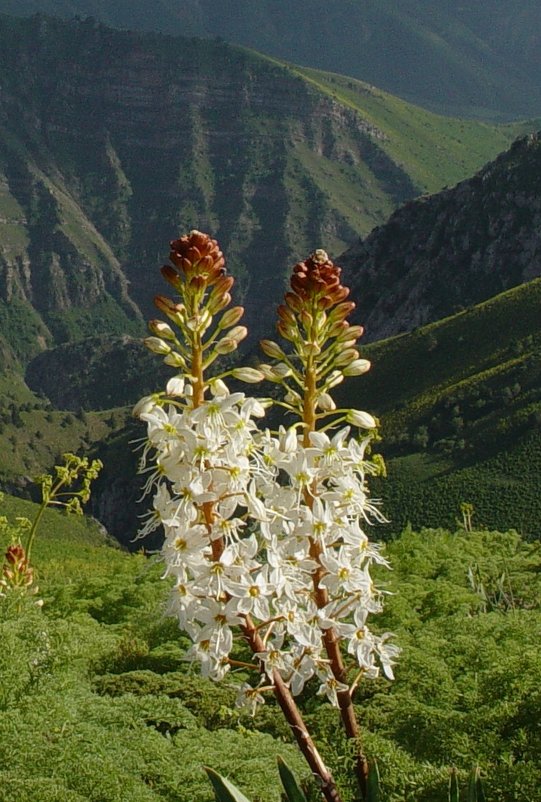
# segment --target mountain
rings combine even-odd
[[[248,323],[261,335],[272,318],[288,267],[320,244],[336,254],[384,220],[403,200],[462,178],[507,146],[521,126],[496,127],[439,118],[358,82],[302,71],[225,43],[115,31],[91,20],[68,22],[41,17],[26,20],[2,16],[0,24],[0,357],[5,366],[23,365],[47,347],[97,334],[141,334],[144,319],[154,315],[150,299],[165,288],[157,269],[171,239],[195,227],[211,231],[219,240],[237,282],[239,301],[247,295]]]
[[[460,507],[463,502],[474,505],[474,526],[514,528],[525,536],[541,538],[541,502],[538,490],[541,461],[541,281],[537,278],[445,319],[366,347],[362,353],[372,361],[372,371],[343,385],[342,400],[377,414],[381,418],[382,451],[388,464],[388,479],[376,481],[374,491],[383,498],[383,508],[391,523],[385,530],[396,536],[408,522],[415,526],[451,526],[461,519]]]
[[[450,315],[541,274],[541,134],[532,134],[517,140],[513,146],[473,177],[432,196],[425,196],[407,203],[393,214],[388,221],[342,255],[339,260],[345,271],[358,305],[356,316],[365,326],[368,340],[383,339]]]
[[[349,75],[381,87],[406,99],[448,114],[477,117],[515,117],[538,116],[541,105],[540,55],[541,9],[536,0],[488,0],[482,4],[450,3],[445,0],[340,0],[329,3],[322,0],[240,0],[158,0],[135,0],[107,3],[102,0],[0,0],[0,12],[27,15],[37,12],[65,16],[90,15],[115,27],[158,31],[189,36],[220,37],[295,63]]]

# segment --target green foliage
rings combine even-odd
[[[22,802],[91,802],[212,801],[213,791],[201,766],[207,763],[237,786],[251,802],[279,802],[280,794],[275,759],[283,755],[308,800],[316,802],[319,793],[307,783],[306,772],[276,705],[269,702],[255,719],[240,718],[234,706],[235,690],[227,682],[219,686],[193,674],[184,657],[186,645],[172,620],[162,617],[168,586],[160,579],[161,566],[140,554],[131,555],[112,545],[93,523],[47,509],[33,555],[44,605],[40,609],[30,597],[17,604],[0,598],[0,801],[13,802],[12,788]],[[380,629],[393,631],[403,650],[393,684],[382,679],[360,683],[357,701],[364,725],[363,745],[370,761],[378,760],[380,798],[386,802],[449,802],[450,766],[456,766],[456,781],[464,800],[473,764],[481,767],[486,801],[533,802],[540,786],[541,659],[538,648],[541,600],[541,546],[524,542],[517,533],[409,530],[385,546],[394,570],[383,574],[387,594]],[[332,710],[309,687],[301,701],[324,757],[333,768],[346,802],[354,801],[353,759]],[[5,496],[6,519],[34,518],[36,505]],[[0,529],[0,548],[9,542],[10,530]]]
[[[541,343],[538,321],[541,298],[541,280],[537,279],[499,295],[471,309],[407,334],[367,346],[365,353],[373,362],[373,368],[363,379],[362,394],[364,406],[380,415],[388,469],[388,480],[374,482],[375,495],[381,496],[394,534],[410,522],[415,526],[454,526],[459,506],[466,501],[476,509],[472,525],[504,529],[513,527],[529,536],[540,536],[541,503],[537,489],[541,452],[541,429],[537,420],[541,405]],[[362,392],[353,379],[351,396]],[[514,331],[514,343],[509,342],[509,331]]]
[[[228,780],[220,775],[211,768],[205,767],[205,770],[214,790],[216,802],[249,802],[249,800]]]
[[[281,780],[284,790],[287,802],[306,802],[306,798],[298,783],[294,774],[286,762],[280,756],[278,759],[278,768]]]

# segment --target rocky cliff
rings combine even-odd
[[[365,324],[367,340],[375,340],[391,336],[442,318],[528,280],[541,275],[541,134],[535,134],[523,138],[472,178],[437,194],[410,201],[392,215],[389,221],[343,254],[338,261],[344,267],[358,305],[356,316]]]
[[[363,115],[340,87],[306,79],[290,67],[224,43],[111,30],[93,20],[65,22],[38,16],[27,20],[0,16],[0,327],[2,363],[24,363],[45,347],[96,334],[142,332],[143,319],[153,315],[152,297],[164,289],[158,270],[170,239],[195,227],[207,230],[219,239],[237,283],[237,301],[247,296],[248,321],[255,336],[268,332],[289,266],[320,245],[335,254],[385,220],[394,207],[419,193],[431,166],[401,158],[399,140],[411,130],[412,110],[404,104],[384,110],[386,99],[363,90],[387,122],[388,131],[373,120],[373,112]],[[425,118],[422,130],[445,131],[446,121]],[[460,147],[456,122],[450,122],[448,144]],[[397,124],[394,112],[407,115]],[[486,145],[495,154],[495,140]]]

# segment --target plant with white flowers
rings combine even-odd
[[[219,681],[238,663],[231,654],[237,637],[249,645],[254,663],[242,662],[243,668],[252,668],[259,679],[239,687],[239,703],[254,711],[266,692],[273,692],[328,802],[339,802],[340,795],[309,734],[293,697],[314,677],[320,690],[340,711],[347,736],[360,742],[352,696],[362,677],[374,677],[382,670],[390,679],[398,649],[389,642],[389,634],[376,635],[367,627],[368,616],[381,610],[381,595],[369,577],[372,562],[386,564],[376,545],[369,542],[364,530],[367,523],[383,518],[366,493],[365,474],[379,471],[381,464],[366,455],[377,421],[366,412],[336,408],[330,391],[347,376],[362,374],[370,367],[354,347],[363,330],[345,321],[354,306],[340,282],[340,271],[322,250],[295,266],[290,289],[278,311],[278,331],[286,344],[263,340],[262,349],[273,362],[254,368],[235,368],[207,379],[207,372],[220,355],[234,351],[247,332],[240,324],[242,307],[229,308],[233,279],[225,273],[223,256],[215,240],[195,231],[172,243],[170,262],[161,272],[180,296],[177,302],[159,295],[155,302],[180,333],[163,321],[152,321],[146,345],[179,371],[162,392],[141,400],[134,411],[149,427],[141,467],[149,473],[145,489],[153,495],[153,509],[141,534],[163,525],[165,574],[175,579],[169,609],[194,642],[188,657],[200,662],[203,674]],[[230,375],[245,382],[274,381],[284,392],[275,402],[287,411],[290,426],[272,432],[257,425],[270,401],[229,392],[224,381]],[[367,762],[359,748],[356,769],[362,796],[366,795]],[[361,430],[361,436],[352,436],[352,427]]]

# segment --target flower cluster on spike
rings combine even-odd
[[[383,517],[368,496],[365,475],[378,469],[367,453],[376,421],[368,412],[337,408],[330,391],[347,376],[358,375],[370,368],[355,347],[363,329],[345,321],[354,306],[340,282],[340,271],[321,250],[295,267],[285,302],[278,310],[278,332],[286,342],[262,341],[262,349],[272,362],[254,368],[235,368],[207,379],[207,371],[220,355],[235,350],[247,331],[240,323],[242,307],[228,308],[233,279],[226,274],[223,256],[215,241],[196,231],[172,243],[171,263],[161,271],[180,297],[174,301],[159,295],[155,303],[172,324],[152,320],[147,345],[178,370],[163,392],[142,399],[134,411],[148,426],[140,469],[149,475],[144,489],[153,496],[153,509],[141,531],[142,536],[161,524],[166,535],[162,553],[166,575],[175,578],[169,609],[194,642],[188,657],[200,661],[203,674],[219,680],[236,664],[232,654],[236,637],[249,643],[259,680],[241,687],[238,701],[252,709],[280,679],[295,696],[312,677],[318,679],[321,693],[344,710],[361,676],[376,676],[381,669],[390,678],[398,649],[389,642],[389,633],[374,635],[366,624],[369,615],[381,610],[382,595],[371,582],[370,565],[375,562],[386,564],[377,546],[368,542],[366,525]],[[269,401],[230,392],[224,380],[230,375],[250,383],[267,379],[283,387],[283,398],[275,402],[287,411],[291,424],[274,432],[259,425]],[[362,435],[352,434],[352,427],[361,428]]]
[[[32,569],[29,564],[25,550],[21,544],[14,543],[7,548],[4,559],[4,562],[0,576],[0,597],[6,594],[7,590],[22,589],[26,590],[32,587],[33,592],[37,592],[37,587],[33,587],[34,581],[34,574]]]

